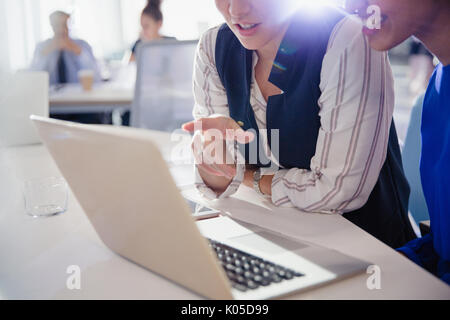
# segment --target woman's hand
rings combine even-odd
[[[229,149],[234,147],[235,141],[242,143],[249,143],[254,139],[254,135],[250,132],[246,132],[232,119],[228,117],[221,116],[217,117],[203,118],[182,125],[183,130],[194,133],[193,141],[191,145],[198,170],[205,183],[216,192],[220,193],[224,191],[230,183],[236,174],[236,165],[235,158],[230,155]]]

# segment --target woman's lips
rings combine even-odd
[[[373,29],[371,29],[366,26],[364,26],[362,30],[363,34],[365,34],[367,36],[371,36],[375,34],[380,30],[375,28]]]
[[[241,23],[239,24],[235,24],[236,29],[239,31],[240,35],[247,37],[254,35],[258,30],[258,28],[260,25],[260,23],[250,24],[252,23]]]

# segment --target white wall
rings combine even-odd
[[[123,40],[125,44],[129,46],[136,41],[140,31],[140,15],[142,10],[146,4],[147,0],[120,0],[120,9],[122,24],[122,28]]]
[[[5,7],[5,0],[0,0],[0,79],[3,74],[10,72],[9,46],[8,45],[9,41],[8,37],[6,20],[5,15],[6,12]],[[1,90],[0,93],[1,95]]]
[[[163,31],[169,35],[176,36],[179,40],[194,39],[198,38],[207,28],[211,27],[223,22],[223,18],[216,8],[214,0],[163,0],[162,9],[164,16],[164,22]]]
[[[2,55],[9,54],[10,67],[14,70],[27,68],[31,61],[36,43],[52,36],[52,32],[49,23],[49,14],[56,10],[62,10],[72,14],[71,25],[71,32],[73,36],[87,40],[93,48],[95,54],[98,58],[115,56],[119,55],[137,40],[140,28],[140,14],[147,1],[143,0],[0,0],[2,4],[2,10],[0,10],[0,28],[6,28],[6,32],[0,34],[1,43],[7,43],[8,49],[1,52],[2,61],[7,61]],[[222,19],[215,7],[214,0],[163,0],[162,9],[164,16],[164,24],[162,32],[166,35],[174,36],[181,40],[198,38],[200,34],[209,27],[221,23]]]

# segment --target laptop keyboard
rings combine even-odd
[[[233,288],[244,292],[248,290],[253,290],[263,286],[267,286],[274,283],[279,283],[283,281],[288,281],[303,276],[303,274],[262,259],[219,242],[209,239],[208,239],[212,248],[216,253],[221,265],[224,269],[228,278]]]

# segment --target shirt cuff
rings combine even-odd
[[[296,193],[288,195],[289,189],[285,184],[286,181],[290,182],[286,176],[290,170],[300,170],[299,172],[302,174],[306,174],[310,171],[306,169],[292,169],[288,170],[284,169],[278,171],[274,176],[271,187],[272,187],[272,203],[276,206],[290,208],[296,208],[304,211],[304,209],[298,205],[299,200],[294,198],[293,203],[290,197],[296,197]],[[330,214],[340,214],[342,213],[331,210],[316,210],[318,211],[311,211],[315,213]],[[297,204],[294,202],[297,200]],[[310,212],[309,210],[304,212]]]
[[[289,198],[286,194],[283,185],[283,180],[287,172],[287,170],[280,170],[275,173],[275,174],[272,180],[271,188],[272,194],[272,203],[277,206],[284,207],[294,207]]]
[[[228,197],[235,193],[236,193],[244,179],[245,165],[241,164],[236,164],[236,174],[224,192],[220,194],[218,194],[206,185],[201,176],[198,170],[197,165],[195,165],[195,186],[198,191],[206,198],[210,200],[216,199],[220,199]]]

